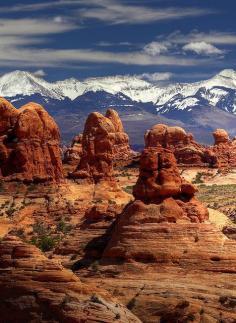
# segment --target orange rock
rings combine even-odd
[[[111,180],[113,175],[113,160],[127,159],[130,154],[128,135],[124,133],[121,121],[116,111],[109,109],[105,117],[98,112],[94,112],[89,115],[85,124],[82,142],[82,156],[76,171],[70,175],[74,178],[85,178],[97,182],[101,180]]]
[[[217,129],[213,134],[213,135],[215,142],[214,146],[209,147],[208,152],[209,150],[209,155],[211,158],[212,166],[223,170],[227,170],[231,168],[236,167],[236,146],[234,140],[230,140],[229,137],[228,133],[223,129]]]
[[[75,136],[72,142],[71,147],[67,148],[65,152],[64,153],[64,157],[63,162],[69,164],[74,165],[78,165],[82,155],[82,140],[83,136],[84,135],[80,134],[76,136]]]
[[[58,263],[48,259],[34,246],[25,244],[15,237],[11,236],[7,236],[0,242],[0,314],[2,322],[13,322],[17,323],[34,322],[76,322],[120,322],[129,323],[141,321],[137,318],[115,299],[114,299],[106,292],[95,287],[95,285],[82,283],[79,278],[70,271],[65,269]]]
[[[174,154],[177,160],[178,164],[184,165],[195,166],[202,166],[207,163],[207,159],[205,155],[206,151],[206,148],[196,142],[191,133],[187,134],[183,128],[179,127],[171,127],[161,124],[157,124],[147,131],[145,135],[145,147],[156,147],[160,146],[170,149]]]
[[[60,147],[59,148],[60,137],[59,130],[55,122],[44,109],[41,105],[30,103],[22,107],[18,110],[5,100],[1,98],[0,105],[0,115],[4,117],[0,121],[0,127],[1,131],[0,144],[1,176],[8,180],[34,181],[39,182],[51,180],[54,181],[60,181],[63,177]]]

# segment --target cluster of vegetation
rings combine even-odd
[[[225,214],[235,223],[236,223],[236,185],[234,184],[222,185],[204,185],[202,184],[198,186],[199,192],[197,195],[198,197],[206,206],[224,213]]]
[[[33,236],[31,239],[31,243],[38,247],[40,249],[44,252],[46,252],[52,250],[56,245],[60,239],[59,236],[57,236],[53,235],[49,227],[43,223],[41,222],[36,222],[33,226]]]
[[[195,177],[195,179],[191,182],[194,184],[202,184],[204,181],[203,182],[202,178],[205,174],[206,173],[198,172]]]
[[[123,188],[123,190],[127,193],[132,194],[133,189],[133,185],[129,185]]]

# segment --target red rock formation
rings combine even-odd
[[[0,113],[1,117],[0,124],[0,168],[1,176],[8,180],[38,181],[38,182],[51,180],[58,181],[62,179],[63,175],[59,143],[60,139],[59,130],[55,122],[44,109],[41,105],[30,103],[17,110],[8,102],[1,97],[0,104]]]
[[[81,283],[80,279],[74,275],[71,271],[64,269],[60,264],[48,259],[34,246],[25,244],[15,237],[8,236],[0,242],[0,310],[1,322],[17,323],[36,322],[76,322],[80,323],[83,322],[120,322],[128,323],[140,321],[122,305],[114,299],[106,292],[96,288],[95,285]]]
[[[213,132],[213,136],[215,141],[215,145],[218,145],[222,143],[229,143],[230,141],[228,133],[223,129],[217,129]]]
[[[172,218],[171,222],[176,222],[178,218],[190,219],[191,222],[202,222],[208,218],[208,212],[194,197],[196,190],[194,186],[181,178],[179,172],[174,155],[170,150],[160,147],[155,148],[148,148],[143,151],[140,162],[140,174],[137,182],[133,189],[133,193],[135,198],[149,204],[151,203],[160,205],[160,211],[158,207],[156,217],[158,213],[163,221],[166,220],[165,216]]]
[[[115,129],[115,135],[113,147],[114,161],[114,166],[119,166],[131,162],[133,155],[130,148],[128,135],[124,131],[123,125],[121,120],[117,112],[114,110],[110,108],[111,109],[108,109],[105,116],[112,121],[113,124]]]
[[[235,167],[236,167],[236,147],[235,142],[234,140],[230,140],[227,132],[223,129],[216,129],[216,131],[212,133],[215,141],[214,146],[210,147],[209,147],[208,151],[211,161],[212,166],[220,169],[225,170]]]
[[[83,135],[82,134],[78,134],[80,135],[75,136],[70,147],[65,151],[64,156],[63,162],[72,165],[78,165],[78,164],[80,161],[82,153],[82,139]]]
[[[145,135],[145,147],[156,147],[160,146],[170,149],[174,154],[177,160],[178,164],[194,166],[203,166],[208,162],[205,155],[206,151],[206,148],[196,142],[193,138],[192,134],[187,134],[183,128],[179,127],[171,127],[161,124],[157,124],[147,131]]]
[[[158,146],[157,148],[148,148],[143,151],[140,162],[140,174],[137,182],[133,189],[133,193],[136,200],[128,206],[118,219],[116,229],[106,250],[104,256],[109,257],[129,258],[138,259],[140,251],[136,252],[136,247],[127,255],[126,235],[129,235],[125,228],[127,225],[136,224],[141,225],[142,223],[151,224],[153,228],[158,227],[159,223],[200,223],[208,220],[208,211],[194,196],[196,190],[193,185],[185,181],[180,177],[175,158],[171,151]],[[153,261],[159,259],[156,256],[156,250],[150,251],[146,254],[146,248],[142,246],[144,242],[141,236],[140,241],[136,242],[137,246],[140,242],[140,248],[144,248],[143,257],[152,257]],[[125,247],[121,249],[124,240]]]
[[[178,173],[172,153],[162,147],[146,149],[142,155],[140,166],[140,176],[134,189],[135,201],[128,205],[113,226],[111,236],[100,262],[99,273],[93,277],[87,274],[89,281],[94,281],[119,297],[122,302],[126,303],[129,309],[144,322],[155,322],[176,323],[193,321],[198,323],[216,322],[221,321],[233,323],[236,318],[235,308],[236,268],[236,242],[229,239],[216,227],[208,222],[208,213],[205,207],[194,198],[194,189],[192,185],[182,181]]]
[[[72,173],[72,177],[77,178],[86,178],[97,182],[101,180],[111,180],[113,175],[113,161],[115,160],[126,159],[130,153],[127,134],[123,132],[123,127],[120,119],[116,111],[109,109],[105,117],[98,112],[94,112],[89,115],[85,124],[82,142],[82,156],[76,171]]]

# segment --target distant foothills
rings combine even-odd
[[[16,71],[0,76],[0,95],[12,102],[17,108],[31,101],[42,104],[56,120],[60,127],[63,142],[67,145],[75,135],[82,132],[85,120],[88,114],[93,111],[105,112],[109,106],[117,110],[130,137],[131,144],[135,149],[143,146],[143,132],[156,123],[163,123],[169,125],[178,125],[193,133],[201,143],[210,143],[212,139],[211,132],[217,128],[225,128],[232,136],[236,136],[236,71],[228,69],[222,71],[210,79],[192,83],[177,83],[165,86],[151,83],[136,76],[118,76],[91,78],[82,81],[72,78],[51,83],[28,72],[22,71]]]

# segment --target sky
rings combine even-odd
[[[17,69],[29,71],[50,81],[60,80],[72,77],[82,80],[89,77],[97,77],[111,75],[136,75],[151,82],[159,83],[186,82],[192,82],[208,78],[226,68],[236,69],[236,0],[230,0],[59,0],[0,0],[0,75]]]

